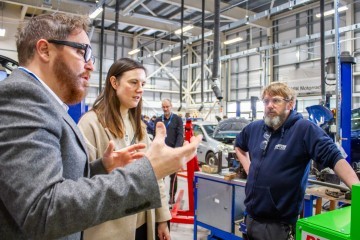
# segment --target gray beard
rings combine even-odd
[[[272,118],[265,116],[264,121],[266,125],[274,129],[278,128],[283,122],[282,121],[280,117],[281,116],[276,116]]]

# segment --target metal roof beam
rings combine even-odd
[[[228,31],[232,29],[240,27],[245,25],[252,24],[256,23],[258,20],[263,19],[270,15],[274,14],[279,13],[287,9],[302,5],[305,3],[311,1],[309,0],[290,0],[290,1],[284,4],[278,6],[253,15],[248,17],[229,24],[223,25],[225,26],[220,27],[220,31]],[[167,47],[167,48],[162,49],[154,53],[155,55],[172,50],[172,49],[180,47],[179,43]],[[194,37],[193,37],[185,41],[185,44],[189,44],[193,42],[197,41],[201,39],[201,35],[198,36]],[[207,31],[209,32],[205,33],[205,37],[207,37],[213,35],[213,31]],[[142,60],[150,57],[152,56],[148,55],[140,58],[138,59]],[[167,0],[158,0],[161,1],[169,1]],[[172,0],[175,1],[179,1],[177,0]]]
[[[129,4],[124,10],[120,11],[121,15],[125,16],[129,15],[132,11],[135,11],[133,10],[144,2],[146,1],[144,0],[135,0]]]
[[[258,54],[263,51],[271,49],[280,49],[299,45],[307,43],[316,41],[320,39],[320,33],[316,33],[314,34],[308,35],[294,39],[281,42],[279,42],[269,45],[253,48],[242,51],[227,55],[221,56],[220,59],[221,61],[225,61],[230,59],[248,56],[251,55]],[[339,29],[339,34],[360,29],[360,24],[354,24],[352,25],[340,28]],[[184,66],[183,69],[191,68],[196,67],[198,67],[202,64],[198,62],[199,63],[195,63]],[[332,29],[325,32],[325,37],[329,37],[334,35],[336,30]],[[213,60],[208,60],[204,63],[208,64],[211,64]]]

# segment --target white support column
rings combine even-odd
[[[193,83],[192,74],[192,68],[188,68],[187,73],[187,85],[185,90],[184,91],[184,98],[186,106],[187,111],[188,110],[191,104],[195,104],[194,98],[193,100],[190,94],[192,83]],[[192,55],[193,53],[192,48],[190,45],[186,45],[186,48],[188,53],[187,55],[188,63],[192,63]]]
[[[222,101],[219,101],[220,105],[220,109],[222,110],[221,115],[221,117],[224,113],[224,104],[226,107],[226,85],[227,87],[226,80],[227,82],[226,75],[227,75],[226,70],[226,61],[221,61],[221,59],[219,59],[219,71],[220,75],[219,78],[220,86],[219,86],[222,93],[223,98]],[[223,42],[226,40],[226,36],[225,36],[224,32],[220,32],[220,56],[227,54],[225,53],[227,52],[223,52],[224,46]]]
[[[273,74],[274,74],[273,69],[273,48],[269,48],[271,49],[268,49],[268,55],[265,54],[265,58],[267,59],[266,63],[267,62],[266,66],[267,70],[267,75],[265,76],[265,80],[264,84],[267,85],[272,82],[273,82],[274,79]],[[267,45],[271,45],[273,41],[273,36],[271,28],[270,27],[267,31]]]
[[[345,39],[349,41],[345,41],[345,51],[349,51],[351,55],[354,51],[354,41],[350,40],[350,41],[347,39],[354,39],[354,31],[347,31],[345,34]],[[346,12],[345,26],[350,26],[354,24],[354,7],[353,1],[351,1],[352,3],[347,5],[348,9]]]
[[[227,76],[227,80],[228,84],[227,85],[226,94],[227,100],[230,99],[231,95],[231,81],[232,81],[231,77],[232,67],[231,63],[231,59],[230,59],[226,61],[227,65],[227,70],[226,72]],[[227,103],[228,102],[224,103],[224,107],[225,106],[223,110],[224,111],[227,113],[228,107]]]
[[[132,39],[132,49],[136,49],[138,46],[138,36],[136,35],[134,35]],[[133,59],[137,59],[137,53],[135,54],[128,56]]]

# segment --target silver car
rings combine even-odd
[[[232,148],[229,148],[224,151],[226,151],[227,161],[229,165],[229,167],[235,167],[239,164],[236,161],[236,156],[234,148],[234,144],[236,137],[243,129],[246,126],[250,123],[250,121],[246,119],[237,117],[232,117],[234,118],[231,118],[220,121],[213,133],[213,139],[214,139],[226,145],[228,144],[232,146]]]
[[[218,124],[217,122],[208,122],[204,121],[202,122],[192,122],[193,128],[193,132],[195,136],[199,134],[203,134],[203,140],[199,145],[197,149],[197,157],[200,164],[205,163],[211,166],[217,166],[218,162],[218,153],[222,150],[222,167],[228,167],[228,163],[227,159],[229,151],[233,151],[233,144],[225,144],[221,142],[214,139],[213,136],[214,131]]]

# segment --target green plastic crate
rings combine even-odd
[[[328,212],[310,217],[301,219],[297,221],[296,228],[296,240],[360,240],[360,185],[353,185],[352,190],[352,206],[346,207]]]

